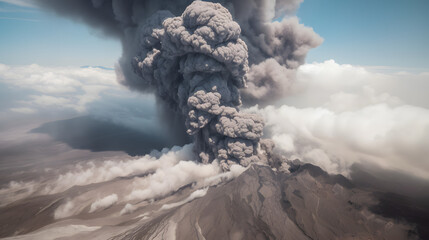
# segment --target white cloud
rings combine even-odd
[[[297,108],[284,105],[278,108],[270,107],[260,110],[267,122],[267,127],[272,133],[273,139],[281,149],[296,157],[319,164],[332,172],[345,172],[350,164],[357,161],[372,161],[389,168],[399,169],[425,176],[429,175],[429,163],[427,158],[429,151],[426,145],[429,141],[429,110],[413,106],[403,105],[396,107],[390,107],[384,103],[365,107],[355,111],[335,112],[325,108]]]
[[[57,97],[46,95],[32,95],[28,97],[31,99],[28,103],[29,104],[35,104],[39,106],[49,107],[53,106],[64,107],[68,107],[73,106],[72,101],[69,99],[62,97]]]
[[[27,114],[31,114],[36,112],[37,110],[29,108],[28,108],[22,107],[24,108],[10,108],[11,111],[19,113]]]
[[[347,173],[349,166],[355,162],[364,162],[369,161],[391,169],[397,169],[427,178],[429,174],[429,149],[426,145],[429,141],[429,97],[426,92],[429,87],[429,74],[425,73],[416,74],[410,73],[381,73],[373,72],[365,68],[338,64],[331,60],[323,63],[305,64],[298,71],[298,77],[295,84],[293,94],[284,98],[282,107],[269,106],[263,109],[249,109],[261,113],[266,120],[267,129],[279,148],[291,158],[299,158],[305,161],[316,163],[331,172]]]
[[[31,0],[0,0],[0,2],[2,2],[10,4],[19,6],[24,7],[33,7],[31,8],[35,7],[34,2]]]
[[[29,194],[38,195],[53,194],[62,192],[74,186],[82,186],[95,183],[107,182],[119,177],[131,176],[132,185],[123,190],[126,192],[125,201],[142,201],[165,196],[188,184],[195,183],[197,188],[203,188],[217,184],[225,180],[229,180],[241,174],[246,169],[238,165],[233,165],[230,172],[223,172],[216,161],[211,164],[203,164],[193,161],[194,157],[191,144],[181,147],[174,147],[171,149],[164,149],[160,152],[156,151],[142,157],[126,159],[127,160],[108,160],[100,162],[92,162],[80,163],[72,166],[72,169],[53,178],[43,179],[39,182],[11,182],[9,186],[0,190],[0,195],[4,196],[7,201],[28,196]],[[56,212],[56,218],[62,218],[70,216],[81,211],[83,205],[89,200],[84,196],[69,201],[58,208]],[[91,211],[95,211],[100,206],[95,203],[91,207]],[[26,188],[29,191],[21,191]]]
[[[111,122],[144,132],[154,132],[161,133],[166,130],[159,126],[159,121],[156,120],[157,116],[154,96],[141,94],[134,92],[119,84],[116,79],[116,72],[112,69],[97,67],[46,67],[35,64],[22,66],[11,66],[0,63],[0,93],[9,96],[0,105],[0,112],[4,112],[43,116],[67,116],[87,114],[98,119]]]
[[[409,73],[405,72],[397,73],[393,72],[389,73],[372,71],[372,69],[358,66],[354,66],[347,64],[338,64],[333,60],[329,60],[322,63],[305,64],[298,69],[297,78],[294,84],[292,94],[288,96],[283,102],[291,106],[300,107],[319,107],[323,103],[331,102],[342,96],[341,100],[352,100],[353,104],[350,104],[349,109],[341,108],[337,110],[355,110],[360,107],[383,102],[390,104],[406,104],[429,108],[429,101],[427,101],[427,96],[426,89],[429,84],[429,72],[415,73]],[[338,104],[339,101],[334,101]],[[357,101],[360,104],[356,105]]]
[[[37,190],[39,183],[34,181],[25,182],[19,181],[12,181],[5,187],[0,189],[0,206],[3,206],[8,204],[19,199],[25,198],[29,196],[35,192]]]
[[[96,200],[95,202],[91,204],[89,212],[90,213],[97,211],[99,209],[103,209],[108,208],[113,205],[118,201],[118,197],[117,194],[112,194],[100,199]]]
[[[130,201],[139,201],[152,199],[157,197],[161,197],[179,189],[179,188],[191,183],[203,181],[208,178],[215,176],[221,173],[221,169],[216,162],[209,164],[202,164],[191,161],[181,161],[172,166],[167,166],[163,165],[158,168],[155,173],[145,178],[139,179],[135,179],[133,183],[133,191],[125,198]]]
[[[24,66],[9,66],[4,64],[0,64],[0,82],[19,90],[24,93],[23,100],[14,103],[22,105],[14,108],[49,108],[53,106],[60,109],[70,109],[79,112],[84,112],[88,104],[100,98],[100,94],[107,91],[119,91],[125,89],[117,83],[115,72],[111,70],[99,68],[57,67],[45,67],[35,64]]]
[[[170,149],[164,149],[160,152],[155,150],[150,154],[137,158],[130,158],[126,160],[108,160],[100,162],[90,162],[66,167],[72,169],[55,177],[43,178],[39,181],[25,182],[12,182],[6,187],[0,190],[2,198],[1,205],[32,195],[33,196],[60,193],[74,186],[81,186],[104,182],[108,184],[115,183],[110,181],[119,177],[129,177],[127,186],[115,193],[109,192],[107,197],[94,201],[94,196],[99,195],[95,192],[88,192],[88,194],[82,194],[66,201],[56,209],[54,215],[55,219],[70,217],[80,213],[90,204],[90,213],[109,206],[119,201],[119,195],[124,196],[123,202],[134,201],[138,202],[166,196],[186,185],[193,184],[195,188],[205,188],[233,178],[241,174],[246,169],[238,165],[233,165],[230,172],[223,172],[216,161],[211,164],[203,164],[193,161],[192,145],[186,145],[182,147],[174,147]],[[132,213],[136,208],[132,205],[127,205],[120,214]],[[56,170],[50,173],[55,174]]]
[[[138,175],[152,172],[162,167],[167,168],[174,166],[182,160],[186,161],[193,159],[192,145],[186,145],[183,147],[174,147],[171,149],[165,149],[161,152],[155,151],[150,154],[135,159],[121,160],[116,161],[110,160],[99,163],[90,162],[83,164],[77,164],[73,170],[60,175],[49,185],[43,190],[47,193],[55,193],[63,191],[73,186],[86,185],[88,184],[108,181],[118,177]]]
[[[64,191],[72,186],[81,185],[87,185],[93,183],[106,182],[120,176],[134,176],[128,180],[131,183],[120,190],[120,194],[125,196],[122,202],[127,203],[124,208],[120,211],[120,215],[128,214],[134,212],[138,207],[128,201],[134,201],[134,204],[144,200],[151,200],[155,198],[167,196],[180,188],[190,184],[195,188],[200,190],[195,191],[187,198],[180,202],[165,206],[167,208],[178,206],[206,194],[208,187],[233,178],[241,174],[247,168],[237,165],[233,165],[230,172],[223,172],[216,161],[211,164],[203,164],[192,161],[193,156],[192,151],[192,145],[185,145],[183,148],[175,147],[171,150],[165,149],[161,152],[154,151],[151,155],[147,155],[138,159],[123,161],[106,161],[99,165],[92,163],[85,166],[81,165],[77,165],[74,170],[60,176],[47,185],[50,185],[42,191],[41,194],[55,193]],[[89,211],[90,213],[107,208],[119,202],[118,192],[109,195],[93,202],[94,193],[87,193],[68,200],[57,208],[54,215],[56,219],[70,217],[80,213],[91,203]]]
[[[167,204],[161,205],[163,206],[159,209],[162,210],[166,210],[177,207],[192,201],[198,198],[200,198],[206,195],[208,190],[208,188],[202,188],[204,189],[199,189],[191,193],[188,197],[181,201],[173,203]]]
[[[75,205],[73,201],[69,200],[64,204],[60,205],[55,211],[54,213],[54,217],[55,219],[59,219],[69,217],[73,215],[74,213]]]
[[[138,208],[136,206],[129,203],[128,202],[120,212],[120,216],[121,215],[129,214],[133,212]]]

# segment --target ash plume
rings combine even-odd
[[[263,125],[262,117],[252,114],[240,113],[237,107],[241,104],[240,95],[238,89],[245,86],[245,75],[248,70],[248,61],[247,46],[240,38],[240,26],[232,20],[232,15],[221,4],[196,1],[187,7],[181,16],[175,17],[169,11],[160,11],[155,14],[137,31],[141,33],[139,39],[141,52],[135,58],[133,66],[135,71],[145,83],[156,88],[157,94],[173,108],[181,112],[185,118],[186,132],[194,137],[196,152],[203,163],[208,163],[217,158],[224,168],[236,161],[245,166],[257,160],[256,151],[259,139],[262,135]]]
[[[195,150],[202,162],[210,162],[217,157],[225,168],[234,161],[246,166],[250,163],[257,160],[256,151],[263,128],[263,120],[257,115],[240,113],[237,108],[241,105],[265,105],[274,101],[283,96],[288,90],[294,79],[296,68],[303,63],[308,50],[320,44],[322,40],[313,30],[300,24],[297,18],[291,16],[298,8],[302,0],[253,0],[249,1],[237,0],[220,0],[208,2],[187,0],[178,1],[106,0],[64,0],[60,1],[48,0],[36,0],[40,5],[56,12],[85,22],[91,26],[102,30],[104,34],[119,38],[123,44],[123,55],[119,62],[118,74],[122,83],[132,89],[144,92],[155,92],[161,109],[166,128],[181,129],[185,121],[185,132],[193,137]],[[283,18],[280,22],[273,20]],[[174,135],[182,135],[176,131]]]
[[[316,47],[322,43],[322,38],[315,33],[313,29],[300,24],[298,18],[293,15],[303,0],[225,0],[220,2],[229,8],[233,12],[234,18],[241,26],[243,39],[247,44],[249,51],[249,61],[250,69],[247,80],[248,84],[247,88],[242,89],[241,93],[244,105],[253,105],[258,104],[263,106],[271,103],[289,93],[290,85],[294,82],[296,69],[304,63],[307,52],[311,49]]]
[[[307,52],[312,48],[316,47],[322,43],[322,38],[315,33],[312,28],[306,27],[293,15],[303,0],[211,0],[220,3],[230,11],[234,20],[241,26],[241,37],[248,47],[250,69],[247,81],[247,87],[240,90],[244,105],[267,105],[287,94],[290,86],[295,79],[296,69],[304,62]],[[132,59],[139,50],[138,38],[140,34],[138,29],[144,24],[151,15],[160,10],[170,11],[175,16],[180,15],[193,0],[127,0],[123,1],[113,0],[36,0],[39,5],[54,10],[58,13],[84,22],[97,29],[101,29],[104,34],[122,39],[123,47],[123,55],[120,61],[121,73],[124,77],[123,83],[131,88],[141,91],[153,91],[154,89],[136,76],[131,65]],[[278,72],[283,73],[280,79]]]

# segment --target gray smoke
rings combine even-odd
[[[133,68],[145,85],[153,86],[161,98],[184,115],[187,134],[194,136],[194,148],[203,163],[208,163],[217,158],[225,169],[235,161],[245,166],[257,160],[256,152],[259,139],[262,135],[263,125],[262,119],[258,115],[240,113],[237,107],[241,104],[240,95],[238,89],[245,86],[245,75],[248,70],[248,61],[247,46],[240,38],[240,26],[232,20],[230,12],[220,4],[196,1],[187,7],[181,16],[175,17],[170,11],[159,11],[149,18],[138,30],[140,34],[138,38],[140,53],[135,57]]]
[[[193,136],[196,151],[203,162],[209,162],[217,157],[223,164],[230,160],[237,161],[244,165],[256,160],[256,147],[262,134],[263,122],[259,116],[239,113],[237,108],[241,105],[240,92],[245,105],[259,104],[264,105],[272,102],[287,93],[295,75],[295,69],[303,63],[308,50],[320,44],[322,40],[312,29],[299,24],[297,17],[289,17],[299,6],[302,0],[216,0],[219,4],[188,0],[91,0],[36,0],[39,4],[56,12],[85,22],[91,26],[102,30],[102,33],[119,38],[123,44],[123,55],[120,61],[119,76],[123,76],[121,82],[133,89],[145,92],[155,92],[162,109],[169,109],[167,114],[163,111],[165,126],[179,130],[185,120],[186,132]],[[281,22],[272,21],[282,18]],[[174,17],[182,13],[181,17]]]
[[[247,88],[240,89],[244,105],[265,105],[271,103],[288,93],[289,87],[294,82],[296,69],[304,62],[307,52],[311,49],[321,44],[322,40],[312,29],[304,26],[293,15],[303,0],[212,0],[211,2],[219,2],[230,11],[234,19],[241,27],[241,37],[248,47],[250,70],[247,79]],[[101,29],[104,34],[120,38],[123,43],[123,56],[120,61],[121,69],[124,76],[124,84],[141,91],[151,91],[155,90],[146,82],[142,81],[136,76],[130,63],[139,49],[138,37],[140,28],[151,15],[160,10],[167,10],[175,16],[180,15],[193,0],[61,0],[35,0],[42,6],[54,10],[58,13],[84,22],[97,29]]]
[[[307,52],[312,48],[316,47],[322,43],[322,38],[317,35],[312,29],[300,24],[297,18],[290,15],[296,11],[303,0],[225,0],[221,2],[230,8],[233,13],[235,20],[241,25],[243,38],[247,45],[249,50],[249,59],[250,69],[247,80],[248,84],[247,88],[241,90],[241,94],[244,105],[267,105],[288,94],[289,88],[295,78],[295,73],[297,68],[304,63]],[[273,21],[277,19],[282,21]]]

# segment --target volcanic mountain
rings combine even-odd
[[[209,189],[206,195],[189,203],[158,212],[149,218],[143,220],[132,229],[117,235],[112,239],[248,239],[413,239],[417,237],[413,226],[372,213],[369,207],[378,204],[372,193],[355,187],[352,182],[341,175],[329,175],[318,167],[310,164],[294,165],[291,173],[276,171],[266,166],[253,165],[237,178],[225,184]]]
[[[420,239],[426,239],[428,233],[425,224],[429,215],[428,207],[408,206],[407,211],[422,216],[406,221],[406,214],[399,217],[389,218],[389,208],[401,208],[401,201],[405,198],[397,195],[371,191],[367,188],[357,186],[350,180],[341,175],[330,175],[315,165],[294,161],[289,163],[289,170],[283,171],[260,165],[254,164],[236,178],[223,181],[214,186],[197,189],[197,184],[189,184],[164,197],[142,202],[131,211],[122,211],[118,214],[119,209],[128,209],[124,204],[106,206],[92,214],[89,205],[65,219],[55,219],[55,210],[68,199],[87,194],[96,188],[98,193],[111,187],[121,188],[130,178],[118,178],[106,183],[83,186],[76,186],[62,193],[57,194],[32,197],[20,200],[0,208],[1,237],[23,234],[9,239],[190,239]]]

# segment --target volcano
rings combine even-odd
[[[417,237],[413,226],[375,214],[367,207],[377,205],[377,200],[372,193],[355,187],[353,183],[341,175],[329,175],[318,167],[310,164],[294,166],[293,172],[287,173],[276,171],[266,166],[253,165],[239,177],[223,185],[210,189],[205,196],[189,203],[175,207],[167,211],[162,211],[144,220],[135,227],[114,237],[113,239],[167,239],[221,239],[412,239]]]
[[[60,194],[32,197],[17,201],[0,209],[1,237],[7,237],[17,233],[24,234],[10,239],[63,239],[244,239],[426,239],[428,235],[425,225],[428,219],[429,208],[408,206],[407,212],[417,214],[421,217],[407,220],[406,215],[391,217],[388,209],[400,209],[403,196],[373,191],[358,186],[352,181],[341,175],[330,175],[315,165],[302,163],[296,160],[289,163],[289,171],[281,171],[266,166],[254,164],[237,177],[207,188],[196,189],[195,183],[184,186],[168,196],[142,202],[131,212],[118,211],[126,205],[108,206],[95,213],[87,213],[89,206],[71,216],[64,219],[54,219],[54,211],[65,199],[75,196],[84,195],[93,190],[102,191],[113,186],[120,187],[127,182],[128,178],[115,179],[109,182],[84,186],[76,186]],[[53,234],[58,231],[64,234]]]

